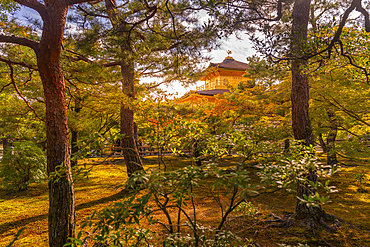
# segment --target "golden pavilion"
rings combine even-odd
[[[247,78],[243,77],[246,70],[250,68],[248,64],[235,60],[230,56],[231,52],[228,50],[228,56],[220,63],[210,63],[208,69],[209,73],[199,80],[206,82],[201,86],[196,88],[196,92],[208,91],[217,90],[228,90],[229,88],[238,84],[241,82],[246,82]]]
[[[199,98],[199,96],[213,96],[218,94],[222,94],[226,92],[230,93],[229,89],[237,85],[241,82],[247,82],[248,78],[243,76],[250,67],[247,63],[242,62],[234,60],[234,58],[230,56],[231,51],[227,51],[228,55],[221,63],[212,63],[211,62],[207,70],[209,72],[203,77],[199,80],[204,81],[204,85],[197,87],[195,91],[190,92],[184,95],[179,102],[179,103]]]

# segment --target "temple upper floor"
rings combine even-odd
[[[199,80],[204,81],[204,85],[200,86],[195,89],[198,91],[212,90],[219,89],[227,89],[236,85],[241,82],[245,82],[249,79],[243,76],[245,71],[250,68],[248,64],[234,60],[232,57],[228,56],[220,63],[211,63],[207,70],[209,71],[204,77]],[[230,55],[230,52],[227,53]]]

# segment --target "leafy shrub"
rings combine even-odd
[[[143,222],[160,225],[164,227],[166,233],[163,246],[244,246],[246,240],[240,238],[233,233],[224,230],[225,223],[230,215],[245,199],[257,195],[260,187],[250,184],[249,174],[242,165],[230,171],[226,171],[214,164],[209,164],[204,166],[189,166],[176,170],[165,172],[154,169],[144,172],[137,172],[129,179],[126,185],[130,192],[124,196],[122,201],[113,204],[98,213],[95,213],[82,224],[82,228],[88,226],[94,229],[91,237],[95,242],[104,243],[108,242],[110,246],[140,246],[151,241],[149,231],[141,229],[138,237],[138,227]],[[208,192],[203,192],[211,195],[219,207],[221,216],[217,223],[211,227],[205,226],[199,221],[201,213],[195,202],[197,190],[204,180],[209,180]],[[83,245],[87,238],[83,239],[80,233],[78,238],[73,240],[70,245],[75,246]],[[158,217],[158,212],[162,212],[163,217]]]
[[[243,215],[251,217],[256,217],[258,213],[258,211],[257,207],[253,206],[251,202],[249,201],[250,202],[243,201],[239,206],[235,208],[235,211],[238,212],[243,213]]]
[[[198,246],[207,247],[228,247],[239,246],[243,247],[252,246],[246,244],[244,240],[236,235],[229,231],[217,231],[217,229],[200,225],[198,225],[197,228],[199,232],[198,243],[195,237],[190,234],[182,234],[176,233],[167,235],[166,239],[162,242],[164,247],[170,247],[174,246],[179,247]]]
[[[316,191],[312,194],[307,196],[303,195],[304,198],[298,198],[301,202],[299,203],[306,203],[307,207],[310,205],[317,207],[321,204],[329,203],[329,196],[320,195],[318,192],[319,187],[323,188],[329,193],[333,193],[338,191],[335,186],[329,186],[329,180],[325,179],[331,176],[339,169],[335,166],[323,166],[313,154],[315,153],[314,148],[312,145],[308,147],[299,142],[293,142],[288,153],[284,154],[275,162],[271,162],[257,165],[261,170],[257,173],[263,183],[268,184],[271,186],[285,189],[289,191],[292,191],[296,189],[298,184],[304,184],[313,191]],[[315,171],[317,176],[323,178],[315,183],[309,180],[308,177],[310,170]]]
[[[276,161],[257,165],[260,171],[254,174],[259,176],[260,181],[256,182],[252,179],[254,175],[248,172],[249,164],[243,162],[230,169],[226,170],[212,162],[214,155],[208,155],[213,149],[204,151],[211,160],[202,166],[191,166],[164,172],[158,169],[153,169],[136,173],[128,180],[126,187],[129,192],[124,196],[122,201],[113,204],[98,213],[95,213],[83,223],[82,228],[86,226],[94,229],[92,234],[88,237],[99,243],[107,243],[111,246],[140,246],[144,244],[150,245],[151,237],[149,230],[137,228],[144,222],[150,225],[158,224],[165,228],[163,246],[253,246],[253,240],[240,239],[236,234],[226,231],[225,224],[229,216],[234,212],[247,216],[254,217],[258,214],[258,209],[251,204],[248,199],[264,193],[272,193],[283,188],[287,189],[296,187],[297,183],[310,183],[306,180],[308,169],[314,169],[318,176],[326,177],[336,169],[323,169],[320,164],[313,156],[314,152],[312,148],[293,143],[288,154],[280,154],[281,158]],[[201,214],[201,210],[195,202],[200,186],[202,194],[210,195],[219,208],[214,210],[219,212],[220,218],[210,226],[204,224]],[[314,206],[328,202],[328,198],[316,193],[300,199],[302,203],[306,203]],[[71,242],[71,246],[81,246],[87,241],[87,237],[83,238],[81,231],[79,236]],[[329,190],[335,190],[327,184],[318,183],[308,185],[314,187],[321,186]],[[163,232],[160,236],[154,234],[154,238],[162,238]],[[207,184],[206,189],[203,183]]]
[[[36,144],[31,141],[20,141],[14,143],[14,148],[6,150],[2,159],[1,164],[0,176],[3,180],[2,183],[5,188],[9,190],[22,191],[27,190],[27,186],[31,183],[38,182],[46,177],[46,158],[44,153],[41,148],[37,147]]]

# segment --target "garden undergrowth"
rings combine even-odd
[[[285,214],[294,212],[296,201],[294,192],[279,191],[272,194],[263,195],[250,199],[251,203],[258,211],[252,218],[237,212],[233,213],[226,223],[226,228],[244,239],[252,239],[262,246],[279,246],[278,244],[294,245],[305,244],[309,246],[327,246],[326,242],[336,246],[370,246],[369,234],[370,226],[368,219],[370,212],[369,200],[370,182],[366,176],[359,183],[357,174],[369,174],[369,164],[361,164],[356,167],[342,168],[331,179],[331,184],[336,186],[340,191],[331,195],[331,203],[323,206],[326,211],[343,219],[349,223],[342,226],[337,233],[322,231],[315,235],[304,227],[295,226],[289,229],[268,227],[264,229],[268,224],[264,221],[271,219],[270,213],[281,216]],[[0,246],[5,246],[11,242],[19,229],[26,227],[19,239],[13,246],[48,246],[47,216],[48,208],[48,199],[47,183],[31,184],[27,192],[12,193],[0,189]],[[94,211],[98,211],[122,198],[118,186],[125,182],[127,178],[125,166],[122,160],[109,159],[105,160],[95,158],[85,160],[86,168],[92,168],[88,178],[77,178],[75,184],[77,230],[80,230],[81,221],[90,216]],[[200,219],[202,224],[213,227],[219,216],[218,207],[214,201],[211,194],[207,194],[210,181],[205,180],[203,184],[195,190],[196,197],[195,201]],[[192,159],[181,157],[165,157],[166,170],[177,169],[190,164]],[[152,244],[160,246],[164,235],[163,227],[157,226],[146,226],[157,234]],[[238,161],[238,157],[226,157],[221,164],[225,169],[235,166]],[[145,169],[158,166],[156,157],[152,156],[144,159]],[[251,174],[256,171],[251,166]],[[160,169],[165,170],[163,164]]]

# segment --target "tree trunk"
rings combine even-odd
[[[335,148],[335,142],[337,134],[338,129],[338,125],[335,113],[332,109],[327,110],[327,114],[329,118],[330,128],[329,133],[327,139],[327,164],[332,166],[338,163]]]
[[[296,206],[296,217],[299,219],[311,219],[306,223],[308,223],[308,227],[315,228],[316,228],[315,223],[320,221],[320,217],[321,219],[325,213],[320,206],[316,207],[312,206],[308,206],[304,203],[300,203],[301,201],[302,200],[297,199]],[[297,184],[297,198],[299,198],[304,199],[303,195],[313,195],[316,193],[316,189],[312,187],[307,183]],[[315,183],[317,182],[317,175],[314,171],[310,170],[307,179]],[[312,218],[313,221],[311,221]]]
[[[60,52],[64,30],[65,21],[68,8],[65,4],[56,1],[52,3],[48,2],[46,7],[47,12],[43,17],[43,31],[41,41],[36,53],[39,72],[43,85],[46,104],[47,154],[47,170],[48,174],[51,178],[48,183],[49,189],[49,245],[55,247],[61,247],[68,242],[68,237],[73,237],[75,230],[75,211],[74,190],[71,173],[70,164],[67,111],[65,87],[64,78],[61,71],[60,60]]]
[[[292,38],[291,47],[292,55],[294,58],[291,63],[292,79],[292,90],[291,94],[292,108],[292,124],[295,140],[304,140],[306,145],[313,145],[314,143],[310,120],[309,117],[309,85],[307,76],[302,69],[308,63],[303,59],[299,58],[303,56],[307,35],[307,28],[309,19],[310,7],[310,0],[295,0],[292,16]],[[299,219],[313,219],[315,221],[321,217],[322,211],[321,207],[308,206],[297,199],[296,208],[296,217]],[[315,191],[314,188],[310,188],[309,183],[302,183],[297,185],[297,198],[304,198],[304,196],[314,195]],[[310,170],[307,179],[314,182],[317,180],[317,176],[314,170]]]
[[[121,143],[121,145],[127,169],[128,176],[131,177],[134,172],[139,170],[143,170],[142,164],[137,147],[135,139],[134,114],[133,110],[128,106],[123,104],[121,107],[121,119],[120,132],[123,136]],[[123,93],[126,94],[129,99],[135,99],[135,88],[134,81],[135,83],[134,70],[134,65],[133,61],[125,61],[125,59],[122,59],[121,64],[121,70],[123,79],[122,84]]]
[[[289,151],[290,146],[290,142],[289,138],[288,138],[284,140],[284,153],[288,153]]]
[[[8,138],[4,137],[6,138],[2,138],[3,151],[2,155],[4,156],[4,155],[6,151],[9,147],[9,143]]]
[[[309,85],[307,76],[302,69],[306,64],[307,62],[299,57],[303,56],[303,50],[305,46],[307,35],[307,27],[309,18],[310,0],[295,0],[292,16],[293,20],[292,27],[292,45],[291,43],[292,54],[294,58],[291,63],[292,79],[292,90],[291,94],[292,110],[292,124],[295,140],[304,140],[307,145],[313,145],[314,143],[310,120],[309,117]]]
[[[121,51],[121,62],[120,62],[122,77],[122,90],[129,100],[135,100],[135,72],[134,67],[133,52],[130,45],[130,37],[131,29],[125,19],[123,19],[118,10],[116,0],[105,0],[105,3],[110,21],[113,26],[118,32],[122,34],[122,44],[120,47]],[[126,165],[129,178],[135,171],[143,170],[142,163],[137,148],[135,140],[134,119],[134,112],[128,105],[122,104],[120,112],[121,119],[120,124],[120,132],[123,136],[121,144]]]
[[[9,147],[9,143],[8,138],[2,138],[2,140],[3,150],[7,149]]]

